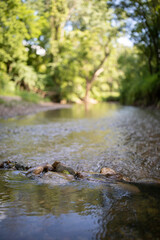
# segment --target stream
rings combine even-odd
[[[45,182],[27,178],[22,171],[0,170],[0,240],[7,240],[36,240],[78,240],[99,239],[118,240],[116,239],[137,240],[160,239],[160,111],[152,109],[143,109],[135,107],[124,106],[114,103],[100,103],[95,105],[89,105],[87,110],[83,105],[74,105],[69,109],[62,109],[8,119],[0,119],[0,162],[7,160],[13,161],[30,166],[36,166],[45,163],[61,162],[77,171],[99,172],[102,167],[106,166],[131,179],[132,184],[126,184],[109,181],[104,182],[88,181],[74,181],[64,184],[55,184],[51,181]]]

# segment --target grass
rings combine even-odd
[[[0,91],[0,95],[3,96],[10,96],[8,97],[20,96],[23,101],[35,103],[45,102],[49,102],[51,100],[48,98],[44,98],[37,94],[32,92],[24,91],[17,90],[13,92],[5,91]],[[0,99],[0,104],[6,104],[6,101],[2,99]]]
[[[31,92],[23,91],[18,91],[17,94],[19,96],[25,101],[29,102],[38,103],[43,100],[43,98],[36,94]]]

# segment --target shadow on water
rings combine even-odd
[[[75,106],[71,109],[64,109],[40,113],[33,115],[0,121],[0,160],[12,160],[31,165],[36,165],[46,162],[51,163],[55,160],[59,160],[77,170],[90,171],[100,171],[101,166],[107,166],[112,168],[124,175],[131,178],[133,184],[106,182],[107,183],[76,181],[61,185],[46,184],[42,181],[28,179],[22,172],[14,171],[0,171],[0,239],[22,239],[26,240],[31,239],[63,240],[75,239],[79,240],[92,239],[160,239],[160,186],[157,182],[159,177],[160,169],[160,115],[159,111],[144,110],[132,107],[124,107],[114,104],[98,104],[90,106],[86,113],[84,106]]]

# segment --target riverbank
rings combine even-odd
[[[0,96],[0,118],[9,118],[18,116],[22,116],[37,113],[43,111],[54,110],[64,108],[69,108],[72,106],[69,104],[64,104],[49,102],[47,102],[33,103],[22,100],[19,96],[12,97]]]

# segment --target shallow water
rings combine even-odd
[[[0,199],[1,203],[0,214],[0,239],[80,239],[160,239],[160,187],[158,183],[160,176],[160,112],[156,110],[145,110],[133,107],[125,107],[115,104],[103,104],[89,106],[88,110],[82,105],[75,106],[71,109],[63,109],[39,113],[35,115],[4,120],[0,119],[0,161],[5,160],[16,161],[28,165],[35,166],[45,162],[53,163],[56,159],[79,171],[88,171],[99,172],[102,166],[110,167],[131,179],[136,184],[122,184],[109,182],[103,183],[97,182],[76,181],[66,184],[56,185],[26,178],[22,172],[14,171],[0,171]]]

